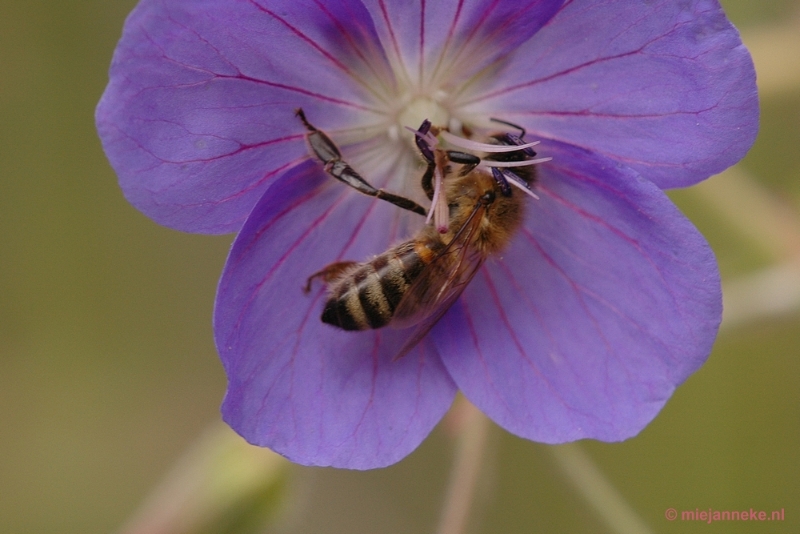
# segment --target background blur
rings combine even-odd
[[[442,424],[417,452],[396,466],[379,471],[355,472],[287,466],[264,451],[243,449],[223,431],[213,431],[226,381],[212,342],[211,317],[215,287],[231,238],[188,235],[157,226],[125,202],[94,131],[93,110],[105,86],[111,55],[133,0],[0,0],[0,533],[95,533],[115,531],[129,520],[178,461],[186,465],[221,438],[228,463],[222,474],[266,472],[262,481],[226,481],[247,498],[233,507],[274,516],[276,532],[373,533],[431,533],[439,518],[453,456],[454,438]],[[756,146],[739,166],[693,189],[675,192],[673,197],[708,238],[718,255],[726,290],[726,322],[709,362],[681,387],[657,419],[637,437],[619,445],[584,441],[579,447],[603,479],[652,532],[800,532],[800,3],[796,0],[727,0],[722,2],[755,57],[761,94],[762,124]],[[469,532],[478,533],[557,532],[618,532],[591,504],[592,498],[565,473],[564,450],[523,441],[492,426]],[[667,508],[786,510],[783,523],[689,523],[664,519]],[[227,522],[212,532],[244,532],[246,527]]]

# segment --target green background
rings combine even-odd
[[[215,287],[231,238],[186,235],[156,225],[124,201],[97,139],[93,119],[94,107],[105,86],[111,55],[133,1],[0,1],[0,533],[110,533],[126,521],[183,451],[216,419],[226,380],[212,343],[211,316]],[[800,532],[800,312],[758,320],[722,332],[708,363],[681,387],[657,419],[638,436],[621,444],[585,442],[583,448],[654,532]],[[358,472],[292,467],[281,532],[401,533],[432,532],[441,509],[454,443],[441,427],[417,451],[398,465],[380,471]],[[520,440],[493,426],[470,533],[561,532],[611,532],[566,480],[546,446]],[[773,198],[800,217],[800,93],[799,85],[762,93],[762,126],[758,141],[741,166]],[[706,197],[691,190],[676,192],[673,197],[707,236],[718,255],[725,282],[766,267],[782,258],[710,206]],[[723,5],[745,36],[793,24],[800,33],[800,4],[788,1],[727,0]],[[784,523],[689,523],[664,519],[664,510],[668,509],[786,509]],[[800,69],[800,49],[787,62],[784,69]],[[800,248],[783,251],[800,258]]]

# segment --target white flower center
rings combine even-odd
[[[451,114],[442,106],[440,99],[434,98],[427,96],[417,96],[401,109],[397,117],[398,126],[403,127],[408,126],[417,127],[426,119],[430,120],[432,124],[439,125],[446,125]]]
[[[406,129],[411,128],[416,130],[425,119],[437,126],[447,126],[452,115],[446,103],[447,94],[441,90],[431,94],[407,93],[397,98],[396,104],[388,116],[389,121],[387,125],[389,138],[394,140],[405,139],[411,143],[414,139]]]

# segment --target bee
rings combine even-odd
[[[399,328],[417,326],[396,357],[401,357],[415,346],[433,327],[459,297],[486,259],[504,250],[522,223],[525,209],[525,197],[514,193],[512,185],[538,199],[530,189],[536,178],[534,164],[548,159],[534,160],[533,143],[524,143],[525,130],[508,122],[491,119],[519,130],[520,134],[498,133],[490,136],[485,143],[460,138],[443,129],[434,127],[426,119],[415,133],[415,143],[428,166],[421,180],[422,189],[433,204],[434,224],[427,224],[412,238],[396,245],[365,262],[346,261],[333,263],[307,278],[305,293],[310,291],[313,280],[320,278],[327,284],[328,296],[321,317],[322,322],[350,331],[377,329],[388,325]],[[302,110],[298,109],[296,113],[307,129],[306,139],[312,153],[322,162],[326,173],[363,193],[392,203],[399,207],[432,218],[428,211],[412,200],[373,187],[345,162],[335,144],[321,131],[308,122]],[[455,146],[486,152],[482,158],[471,153],[437,148],[436,134]]]

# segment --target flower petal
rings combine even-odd
[[[506,55],[536,32],[556,13],[564,0],[495,0],[491,2],[475,0],[365,0],[364,4],[371,13],[385,50],[391,59],[396,71],[404,73],[406,83],[412,86],[440,85],[442,78],[453,79],[463,82],[498,58]],[[444,91],[457,89],[444,85]]]
[[[461,98],[466,114],[485,114],[487,109],[496,116],[522,124],[535,136],[552,137],[605,154],[628,165],[663,188],[691,185],[738,162],[752,144],[758,128],[758,106],[753,63],[735,28],[728,21],[716,0],[673,1],[659,0],[651,2],[608,0],[592,2],[571,1],[539,32],[518,50],[507,65]]]
[[[370,254],[382,252],[398,230],[398,207],[357,194],[321,173],[318,164],[310,162],[288,172],[267,191],[236,239],[219,285],[215,314],[216,342],[230,383],[222,409],[225,420],[250,443],[269,447],[298,463],[364,469],[386,466],[399,460],[416,448],[448,409],[456,390],[431,343],[426,340],[404,358],[392,362],[403,341],[405,332],[396,330],[346,332],[320,322],[324,293],[318,281],[308,296],[301,291],[307,277],[331,262],[350,259],[363,260]]]
[[[573,146],[543,141],[541,153],[553,156],[553,161],[540,166],[539,201],[531,201],[524,229],[499,261],[487,261],[486,268],[475,277],[460,306],[455,306],[434,331],[436,344],[453,379],[472,402],[508,431],[533,440],[554,444],[588,437],[615,442],[637,434],[658,412],[677,386],[702,365],[709,353],[721,319],[721,291],[716,261],[706,241],[661,190],[626,167]]]
[[[275,177],[307,155],[303,140],[304,129],[292,112],[300,106],[324,128],[346,128],[369,121],[375,108],[374,69],[388,69],[368,13],[357,0],[323,2],[314,0],[221,2],[210,0],[173,1],[143,0],[128,18],[111,66],[110,82],[97,108],[96,119],[103,145],[128,199],[138,208],[161,224],[188,231],[214,233],[235,231]]]

